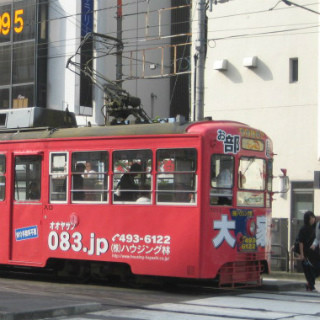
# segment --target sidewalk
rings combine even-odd
[[[9,287],[5,288],[0,287],[0,320],[26,320],[41,319],[53,317],[74,315],[83,314],[89,312],[98,311],[102,309],[101,303],[89,303],[86,301],[80,299],[68,297],[55,297],[32,293],[27,291],[21,292]],[[304,290],[305,286],[305,280],[303,274],[297,274],[282,272],[275,272],[269,275],[264,275],[261,290],[272,291],[277,291]]]
[[[263,279],[270,279],[285,280],[301,282],[305,282],[305,278],[304,273],[289,272],[283,271],[273,271],[269,274],[263,274]]]
[[[306,281],[303,273],[294,273],[288,272],[274,271],[267,275],[265,274],[263,275],[262,290],[271,291],[282,291],[299,290],[303,290],[305,289]]]

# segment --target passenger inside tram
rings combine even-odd
[[[85,199],[85,195],[83,191],[77,191],[83,189],[83,179],[84,179],[80,173],[83,173],[85,169],[85,165],[82,163],[77,163],[75,168],[75,172],[78,173],[73,176],[73,189],[75,190],[73,194],[73,200],[80,200],[80,201]]]
[[[232,205],[232,193],[233,181],[234,161],[233,157],[228,155],[214,154],[211,160],[211,186],[212,188],[210,192],[210,201],[211,205]]]
[[[40,191],[37,183],[33,181],[32,183],[31,181],[28,188],[27,199],[34,200],[39,200],[40,198]]]
[[[85,166],[83,177],[84,178],[96,178],[96,176],[97,175],[93,174],[97,172],[92,168],[92,163],[90,161],[86,161]]]
[[[138,197],[136,201],[138,203],[149,203],[151,202],[150,195],[150,187],[146,185],[142,185],[144,186],[141,186],[140,191],[138,194]]]
[[[116,189],[118,189],[118,195],[116,195],[116,200],[125,201],[136,201],[138,197],[138,195],[139,185],[135,182],[135,178],[142,170],[142,166],[138,163],[133,163],[129,171],[129,172],[123,174],[118,184]]]

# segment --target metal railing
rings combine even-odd
[[[280,270],[289,272],[289,266],[290,256],[288,251],[287,248],[280,244],[272,244],[271,249],[271,264],[273,260],[274,261],[278,261],[283,262],[284,261],[285,270]],[[282,262],[281,264],[282,267]],[[291,268],[291,263],[290,266]]]

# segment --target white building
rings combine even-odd
[[[318,189],[314,189],[314,174],[320,170],[319,93],[319,15],[309,10],[319,11],[319,3],[302,0],[294,1],[308,10],[294,6],[288,6],[283,2],[275,0],[258,1],[254,0],[226,0],[218,1],[211,12],[207,11],[208,21],[208,41],[205,77],[205,100],[204,115],[217,119],[231,119],[246,123],[265,132],[272,138],[275,152],[274,175],[281,174],[280,168],[286,168],[292,187],[286,196],[274,195],[273,218],[288,222],[288,240],[292,243],[303,218],[303,213],[307,210],[312,210],[320,217],[320,194]],[[193,37],[195,37],[198,23],[193,19]],[[281,244],[286,244],[286,236],[279,234]],[[198,16],[194,6],[192,17]]]

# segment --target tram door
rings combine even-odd
[[[30,155],[16,155],[14,158],[14,191],[12,208],[11,239],[11,249],[10,260],[20,262],[28,263],[32,264],[40,262],[41,254],[41,219],[42,215],[41,190],[42,155],[38,154]]]

